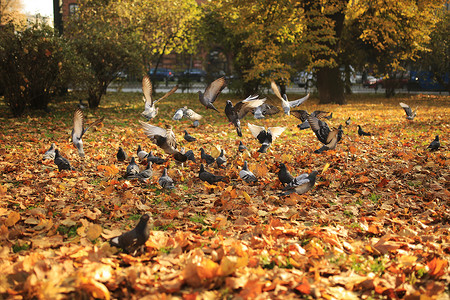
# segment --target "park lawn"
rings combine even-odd
[[[160,113],[150,123],[156,125],[172,124],[180,144],[194,151],[198,161],[180,165],[163,153],[143,134],[138,121],[143,108],[142,95],[138,93],[108,93],[98,109],[84,111],[89,123],[105,115],[104,125],[87,132],[84,138],[85,159],[80,159],[69,139],[78,95],[69,94],[51,105],[53,112],[48,115],[40,112],[16,119],[10,118],[4,103],[0,107],[1,141],[0,156],[0,298],[17,299],[98,298],[102,299],[147,298],[216,299],[220,298],[265,299],[315,298],[328,299],[448,299],[450,247],[449,224],[450,208],[448,142],[450,107],[450,96],[402,95],[387,100],[378,95],[351,95],[346,106],[317,104],[317,98],[312,97],[299,108],[311,111],[318,109],[333,112],[333,118],[326,122],[331,126],[344,125],[344,135],[336,150],[317,155],[312,152],[321,146],[311,130],[298,131],[299,120],[281,113],[258,121],[247,115],[242,121],[243,138],[239,139],[234,128],[229,125],[223,112],[227,98],[235,103],[240,99],[229,94],[221,94],[215,104],[221,113],[203,109],[196,94],[176,94],[159,103]],[[169,174],[176,182],[176,190],[164,192],[157,183],[164,165],[153,165],[154,175],[148,184],[122,178],[128,163],[118,163],[115,156],[120,145],[134,157],[138,145],[168,159]],[[133,228],[143,213],[151,215],[151,232],[143,255],[129,256],[109,246],[108,239]],[[319,170],[315,188],[303,195],[279,196],[282,186],[277,177],[276,162],[284,162],[293,175]],[[217,156],[219,148],[225,150],[228,162],[224,170],[210,165],[207,170],[227,177],[228,182],[211,185],[198,180],[200,147]],[[256,153],[260,146],[247,129],[247,123],[268,126],[286,126],[286,130],[270,147],[267,154]],[[55,163],[40,160],[53,141],[76,170],[58,172]],[[193,128],[189,120],[171,121],[175,110],[186,105],[203,115],[200,128]],[[245,160],[260,181],[253,185],[243,183],[238,174]],[[408,122],[399,102],[419,107],[416,119]],[[425,149],[438,133],[441,139],[441,149],[431,153]],[[197,138],[197,142],[187,143],[181,138],[184,129]],[[358,137],[357,124],[372,133],[372,137]],[[240,139],[249,148],[249,152],[237,153]],[[278,104],[273,95],[267,95],[269,103]],[[353,120],[351,126],[345,126],[348,116]],[[291,100],[303,95],[289,95]]]

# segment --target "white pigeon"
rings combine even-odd
[[[159,109],[154,106],[157,102],[166,98],[172,94],[177,90],[178,86],[178,85],[174,87],[168,92],[163,96],[157,100],[154,100],[152,96],[153,89],[152,88],[152,84],[149,76],[147,75],[143,76],[142,85],[143,94],[144,94],[143,100],[145,104],[144,106],[144,110],[141,114],[149,120],[153,118],[157,115]]]
[[[292,101],[288,101],[287,96],[285,93],[282,98],[280,91],[278,87],[274,81],[271,81],[271,87],[273,91],[277,98],[278,98],[282,101],[282,105],[284,112],[286,115],[290,115],[290,109],[298,106],[308,99],[310,95],[309,92],[305,97]]]

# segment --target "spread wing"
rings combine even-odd
[[[257,138],[261,131],[265,130],[266,129],[262,126],[252,125],[254,124],[248,123],[248,127],[250,131],[255,138]]]
[[[82,110],[78,108],[75,111],[73,119],[74,123],[72,134],[72,140],[74,136],[78,138],[79,139],[81,139],[84,132],[83,128],[84,122],[84,118]]]
[[[290,112],[292,113],[291,114],[295,117],[299,119],[303,122],[305,122],[307,119],[309,114],[308,113],[306,110],[294,110]]]
[[[242,119],[248,112],[257,107],[258,107],[263,104],[266,99],[257,99],[259,95],[254,95],[256,96],[250,96],[244,100],[241,101],[236,104],[234,108],[237,113],[239,119]]]
[[[160,98],[152,103],[154,104],[168,97],[174,93],[178,88],[178,85],[177,85],[174,87],[168,92]]]
[[[149,76],[147,74],[143,77],[142,82],[142,89],[144,96],[144,100],[147,107],[147,102],[149,106],[151,106],[155,103],[153,103],[152,94],[152,84]]]
[[[269,126],[268,131],[270,131],[272,135],[272,140],[274,140],[283,133],[286,128],[282,127],[270,127]]]
[[[401,102],[399,103],[401,107],[406,111],[404,112],[408,115],[406,116],[411,116],[413,114],[412,111],[412,109],[406,104]]]
[[[155,135],[156,136],[166,137],[166,130],[160,127],[149,124],[142,121],[139,121],[142,126],[143,129],[145,134],[153,140],[155,139]]]
[[[288,102],[290,107],[293,108],[298,106],[304,102],[309,98],[310,94],[308,94],[304,97],[293,101],[290,101]]]
[[[271,87],[276,97],[283,101],[285,101],[285,100],[281,95],[280,91],[276,83],[272,80],[271,83]]]
[[[226,86],[226,82],[224,77],[221,77],[212,82],[206,89],[204,93],[204,98],[207,102],[212,103],[216,100],[217,97],[220,93],[225,87]]]

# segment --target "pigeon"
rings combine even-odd
[[[55,156],[55,147],[56,147],[55,143],[52,143],[49,149],[45,152],[43,156],[43,160],[54,160]]]
[[[439,149],[440,145],[439,137],[437,134],[434,140],[433,140],[427,148],[428,149],[432,150],[430,151],[435,151]]]
[[[349,117],[345,122],[348,127],[351,123],[351,118]]]
[[[357,131],[359,136],[371,136],[371,133],[365,132],[359,124],[358,126],[358,131]]]
[[[279,110],[276,106],[265,103],[263,103],[263,104],[253,109],[252,112],[254,116],[255,119],[261,119],[265,117],[265,116],[277,114],[279,111]]]
[[[201,164],[199,174],[199,178],[203,181],[205,181],[209,183],[209,184],[213,184],[220,181],[222,181],[226,178],[223,176],[221,176],[215,175],[207,171],[205,171],[204,166],[205,165]]]
[[[324,146],[314,151],[316,153],[322,153],[323,151],[336,149],[335,148],[337,144],[341,139],[343,133],[341,124],[337,129],[330,130],[328,126],[324,121],[320,120],[316,117],[309,115],[308,117],[308,121],[310,125],[312,130],[315,134],[319,141],[324,144]]]
[[[174,87],[168,92],[160,98],[158,100],[154,100],[152,96],[152,94],[153,90],[151,81],[149,76],[147,74],[143,77],[142,82],[142,90],[144,95],[143,99],[144,103],[144,110],[141,114],[148,119],[147,120],[147,121],[155,117],[158,113],[159,108],[156,108],[155,105],[157,102],[166,98],[172,94],[178,89],[178,85]]]
[[[413,112],[412,110],[407,104],[400,102],[400,106],[405,110],[406,115],[406,119],[411,120],[413,120],[416,115],[417,108],[417,106]]]
[[[154,156],[152,151],[151,150],[147,156],[147,162],[151,162],[157,164],[162,164],[166,162],[166,160],[162,158],[155,156]]]
[[[185,108],[179,108],[175,113],[173,117],[171,118],[174,120],[181,120],[184,114],[184,112]]]
[[[173,189],[175,188],[174,183],[172,178],[168,176],[167,172],[167,168],[164,168],[162,176],[159,178],[158,182],[162,188],[167,189]]]
[[[142,150],[141,146],[139,144],[137,150],[137,155],[140,161],[143,161],[148,155],[148,153],[146,151]]]
[[[261,153],[266,153],[270,145],[285,129],[284,127],[269,127],[266,131],[265,127],[254,125],[248,122],[248,126],[253,136],[261,143],[261,148],[257,151]]]
[[[308,94],[304,97],[297,100],[292,101],[288,101],[286,94],[285,96],[284,94],[282,98],[280,91],[278,87],[274,81],[271,81],[271,87],[273,91],[277,98],[279,98],[282,102],[282,107],[286,115],[290,115],[290,111],[291,109],[300,105],[309,98],[309,94]]]
[[[140,121],[143,128],[145,134],[159,147],[164,150],[165,153],[173,155],[176,160],[180,162],[185,162],[187,157],[175,148],[177,148],[177,144],[176,140],[175,135],[172,130],[172,125],[165,125],[166,129],[161,128],[157,126],[151,125],[147,123]]]
[[[310,128],[310,125],[307,118],[308,118],[309,114],[306,110],[292,110],[291,113],[293,116],[301,120],[303,122],[302,123],[297,125],[297,126],[300,130],[304,130]],[[311,113],[311,115],[320,119],[325,117],[325,119],[328,112],[317,110]]]
[[[333,116],[333,113],[330,114],[330,115],[323,117],[329,120],[331,120]]]
[[[238,147],[238,151],[241,152],[245,152],[243,151],[248,150],[248,148],[244,145],[242,141],[241,140]]]
[[[131,178],[136,175],[140,172],[139,166],[136,163],[134,157],[131,157],[131,160],[126,169],[126,172],[125,177],[127,178]]]
[[[200,125],[198,120],[195,120],[192,125],[194,128],[198,127]]]
[[[184,130],[184,139],[189,142],[192,142],[197,140],[196,138],[190,135],[187,131],[188,130]]]
[[[194,124],[196,120],[197,122],[203,118],[203,116],[197,113],[191,109],[185,106],[183,112],[183,117],[187,118],[194,121]]]
[[[74,123],[73,129],[71,135],[72,141],[74,145],[77,149],[78,150],[78,154],[82,157],[86,156],[83,149],[83,145],[82,138],[85,133],[90,127],[95,126],[103,122],[104,117],[98,119],[85,128],[84,127],[84,118],[83,113],[81,109],[77,108],[75,111],[73,119]]]
[[[300,195],[305,193],[312,189],[315,183],[317,174],[318,174],[318,171],[314,171],[310,173],[311,174],[305,173],[300,175],[295,178],[282,190],[285,192],[280,195],[288,195],[295,192],[296,193]]]
[[[253,183],[258,181],[258,180],[254,174],[248,169],[247,161],[245,161],[242,169],[239,173],[240,178],[247,183]]]
[[[289,172],[286,167],[284,163],[280,163],[279,166],[278,178],[283,185],[289,184],[294,178]]]
[[[258,95],[250,96],[243,100],[239,102],[234,106],[230,100],[226,100],[225,113],[230,123],[232,123],[236,128],[238,136],[242,137],[242,133],[240,124],[240,120],[250,111],[255,108],[263,104],[266,99],[258,99]]]
[[[125,151],[124,151],[122,147],[119,147],[119,149],[116,155],[118,161],[125,161],[128,157],[128,156]]]
[[[218,112],[217,108],[214,107],[213,103],[222,90],[225,88],[226,84],[225,78],[223,77],[222,77],[217,79],[207,86],[204,93],[200,91],[198,91],[200,103],[204,105],[207,109],[213,109]]]
[[[200,148],[201,154],[201,159],[205,161],[208,165],[214,163],[215,161],[214,157],[206,153],[204,149],[202,148]]]
[[[224,154],[224,150],[222,148],[220,154],[216,159],[216,162],[218,167],[221,168],[223,164],[225,164],[227,161],[227,159]]]
[[[184,153],[184,154],[187,158],[187,160],[190,160],[194,162],[195,164],[196,162],[196,161],[193,150],[189,150]]]
[[[153,173],[152,164],[152,162],[148,162],[146,168],[137,174],[137,178],[140,180],[144,181],[152,177]]]
[[[297,126],[300,130],[304,130],[310,128],[310,125],[307,119],[306,121],[302,122],[302,123],[297,125]]]
[[[58,167],[58,169],[59,171],[64,170],[73,170],[75,169],[71,166],[69,161],[60,154],[58,149],[55,149],[55,153],[54,162]]]
[[[112,238],[110,241],[111,246],[114,246],[123,249],[126,253],[134,255],[140,250],[143,251],[143,247],[148,239],[149,237],[149,233],[148,222],[150,218],[149,214],[144,214],[140,219],[136,227],[130,231],[126,232],[119,236]]]
[[[82,102],[82,99],[79,99],[79,102],[77,106],[79,108],[82,110],[86,109],[86,105]]]

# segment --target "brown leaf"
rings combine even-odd
[[[14,211],[12,212],[11,212],[5,222],[5,225],[8,227],[14,226],[20,219],[20,214]]]

